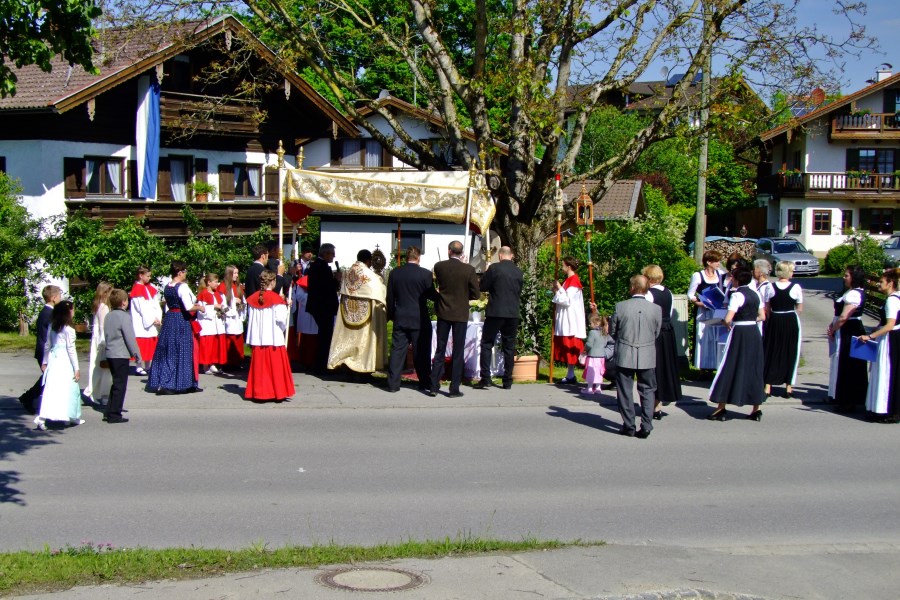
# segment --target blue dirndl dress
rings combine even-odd
[[[193,332],[190,321],[190,313],[185,311],[178,295],[178,286],[165,286],[163,293],[168,310],[163,317],[156,350],[150,370],[147,391],[156,392],[162,390],[178,393],[186,392],[198,386],[194,376],[193,356]]]

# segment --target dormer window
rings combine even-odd
[[[165,89],[177,92],[190,93],[192,90],[192,77],[190,56],[183,54],[176,56],[165,64],[165,78],[169,81],[164,81]]]

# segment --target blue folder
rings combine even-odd
[[[726,307],[726,300],[725,295],[718,286],[711,286],[704,289],[698,296],[701,302],[710,309],[721,309]]]
[[[851,336],[850,352],[849,353],[851,357],[871,362],[877,362],[878,346],[878,342],[873,340],[866,342],[860,341],[858,336]]]

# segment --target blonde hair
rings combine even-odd
[[[219,278],[217,274],[212,272],[208,272],[200,279],[199,286],[199,290],[210,289],[211,287],[211,282],[218,282]]]
[[[775,269],[775,273],[777,277],[781,278],[790,279],[793,275],[795,267],[794,263],[790,261],[779,261],[776,265]]]
[[[264,303],[264,295],[271,283],[276,280],[276,274],[270,270],[264,270],[259,276],[259,281],[258,304],[261,305]]]
[[[663,281],[664,277],[663,271],[659,265],[652,264],[645,267],[641,272],[648,280],[651,285],[655,285]]]
[[[96,289],[92,305],[92,314],[96,314],[101,304],[107,304],[109,307],[109,297],[113,287],[110,283],[101,280]]]
[[[232,265],[228,265],[225,269],[224,283],[225,287],[225,296],[228,304],[230,307],[233,297],[234,291],[237,290],[238,298],[242,298],[242,294],[239,283],[234,281],[235,279],[234,275],[238,270],[236,266]]]
[[[608,335],[608,319],[598,313],[592,313],[589,317],[589,323],[590,329],[597,329],[601,331],[604,335]]]

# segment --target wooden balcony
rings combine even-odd
[[[192,133],[213,133],[217,135],[228,135],[242,137],[253,137],[259,134],[260,113],[258,101],[246,101],[174,92],[162,92],[160,98],[160,116],[162,128],[177,131],[188,131]]]
[[[121,220],[131,216],[142,219],[144,225],[152,234],[169,239],[185,238],[191,235],[184,222],[183,211],[185,203],[118,199],[66,200],[67,215],[71,216],[79,210],[83,210],[87,216],[103,220],[104,229],[112,229]],[[268,223],[276,232],[278,221],[278,203],[259,201],[226,201],[228,202],[187,203],[203,225],[203,233],[209,233],[215,229],[224,235],[241,235],[256,232],[262,223]]]
[[[894,113],[874,113],[862,115],[837,115],[832,119],[831,128],[831,139],[900,139],[900,117]]]
[[[840,196],[850,198],[867,198],[884,197],[892,199],[900,199],[900,177],[893,174],[858,174],[843,172],[826,172],[822,173],[779,173],[774,176],[776,187],[780,196],[788,197]]]

